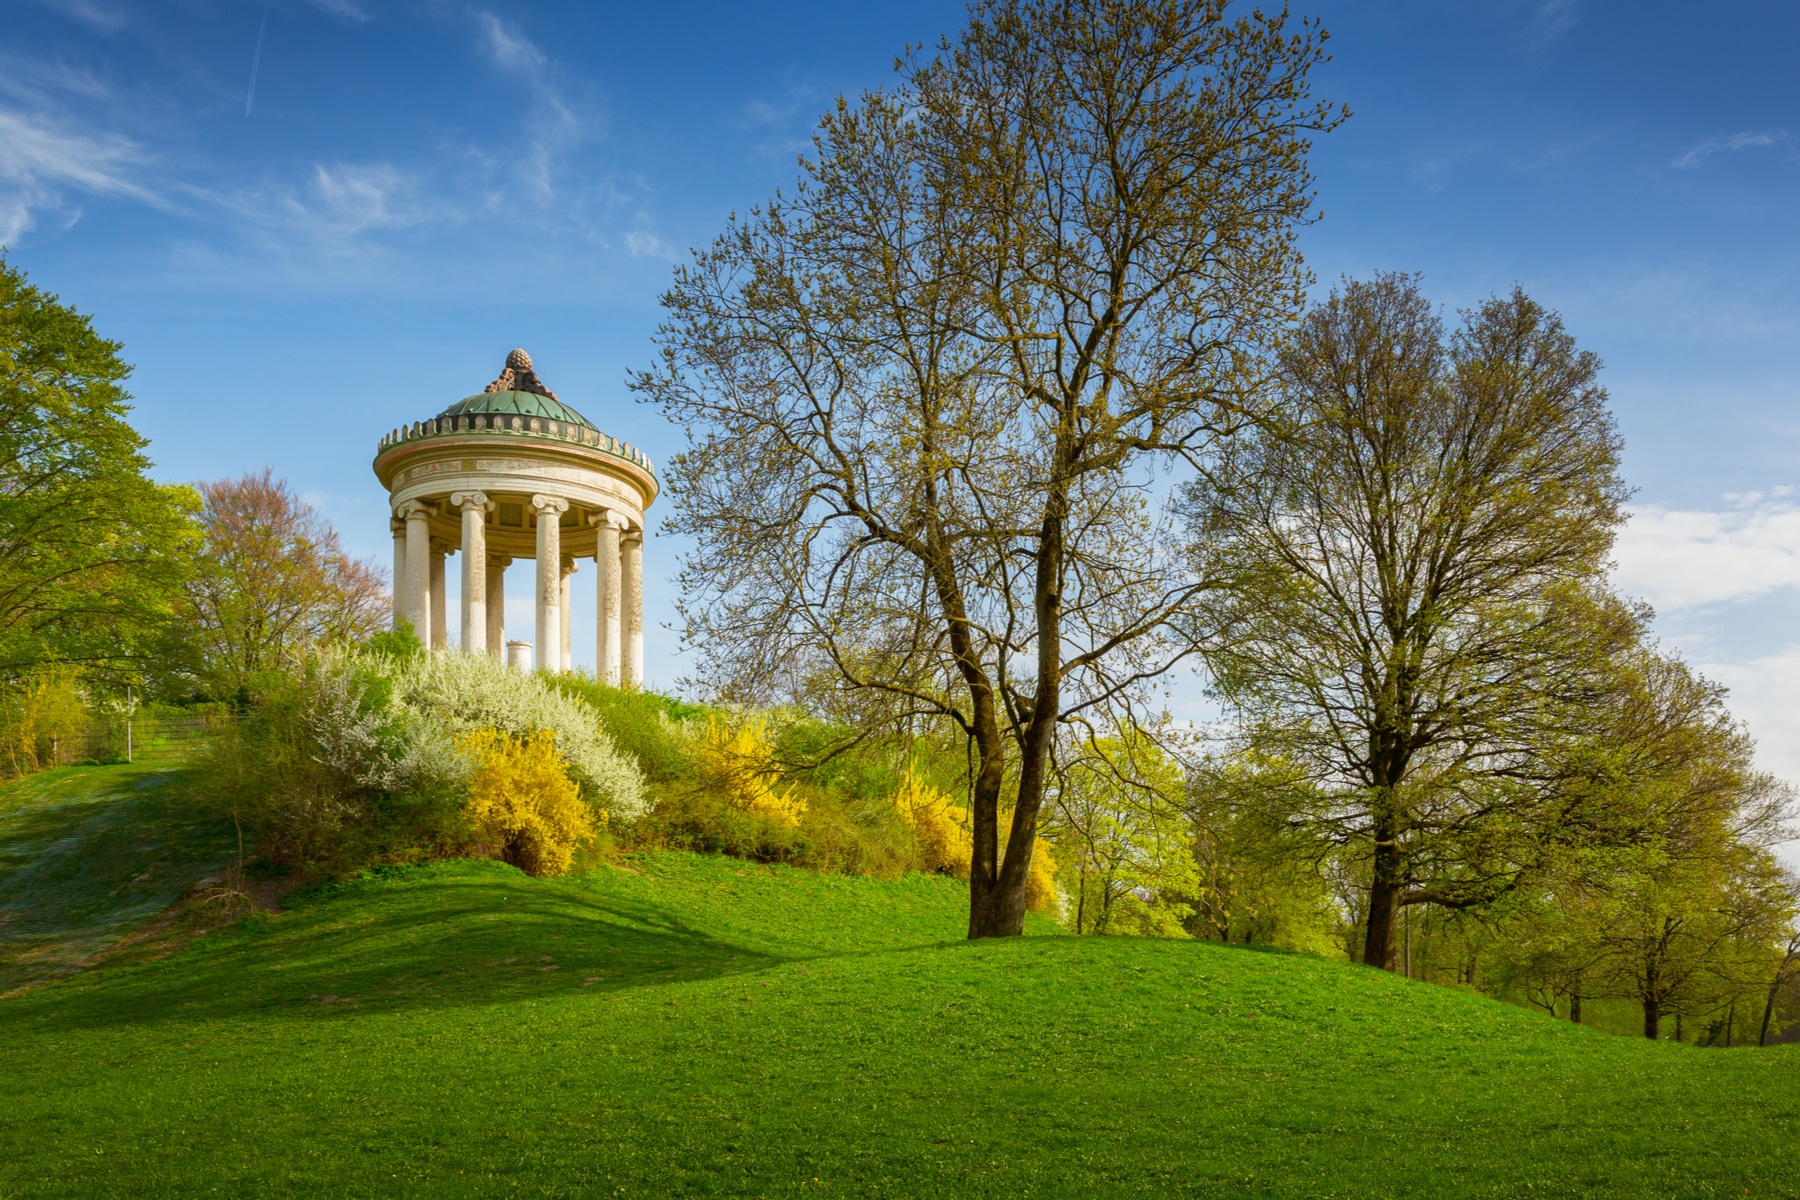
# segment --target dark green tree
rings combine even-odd
[[[198,498],[190,488],[158,484],[148,477],[147,441],[128,423],[129,396],[122,386],[131,369],[120,358],[121,345],[97,335],[89,318],[28,282],[25,273],[0,258],[0,676],[13,678],[51,659],[79,666],[90,676],[120,680],[136,675],[148,657],[189,567]]]

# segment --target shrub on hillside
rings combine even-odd
[[[953,804],[947,795],[923,780],[916,768],[909,766],[899,789],[892,795],[892,807],[912,834],[915,866],[920,870],[950,875],[966,880],[970,875],[973,853],[972,827],[967,809]],[[1043,912],[1059,909],[1060,899],[1055,880],[1058,868],[1050,845],[1040,838],[1035,839],[1026,888],[1026,903],[1028,911]],[[1012,815],[1004,811],[1000,815],[1002,856]]]
[[[87,703],[79,688],[74,670],[64,667],[46,667],[25,675],[0,694],[0,745],[4,745],[5,765],[13,775],[24,775],[47,767],[63,765],[80,757],[90,717]]]
[[[518,738],[491,728],[467,734],[459,742],[464,753],[474,764],[466,810],[477,850],[485,857],[497,858],[536,876],[565,874],[579,849],[593,844],[597,830],[594,810],[584,802],[555,747],[555,735],[547,731]]]
[[[712,711],[702,724],[694,723],[692,735],[692,769],[697,785],[721,797],[727,804],[743,813],[766,818],[797,828],[807,806],[791,785],[784,785],[767,736],[767,717],[762,715],[735,716]]]
[[[199,796],[251,834],[273,861],[298,868],[311,877],[343,875],[373,863],[419,861],[446,854],[469,840],[462,805],[469,768],[441,725],[391,704],[389,682],[366,662],[341,656],[312,659],[293,674],[258,677],[245,716],[216,735],[198,757],[194,779]]]
[[[584,703],[596,713],[615,747],[635,759],[646,780],[653,784],[685,780],[690,775],[689,742],[683,723],[705,717],[708,709],[664,694],[633,688],[612,687],[581,673],[566,673],[547,678],[551,687]]]
[[[440,723],[455,737],[489,728],[524,738],[546,730],[554,735],[556,747],[586,798],[617,820],[633,822],[646,812],[643,775],[633,760],[616,749],[592,707],[558,690],[541,675],[513,670],[485,655],[441,654],[422,655],[392,662],[389,667],[395,703],[421,718]]]

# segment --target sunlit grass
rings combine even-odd
[[[1790,1049],[1710,1051],[1603,1035],[1468,994],[1308,957],[1192,943],[1039,936],[973,945],[962,940],[967,892],[947,879],[859,880],[683,854],[657,854],[588,876],[540,882],[498,864],[444,863],[295,897],[293,911],[205,938],[174,959],[89,974],[0,1003],[0,1196],[732,1195],[1053,1196],[1783,1196],[1799,1194],[1800,1054]]]

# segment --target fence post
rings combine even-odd
[[[132,730],[132,719],[134,708],[132,686],[128,684],[127,727],[127,759],[128,765],[132,763],[133,759]]]

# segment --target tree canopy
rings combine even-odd
[[[151,481],[145,439],[126,421],[130,398],[122,384],[131,371],[120,357],[121,345],[95,333],[91,320],[30,283],[24,273],[0,258],[0,675],[13,677],[50,659],[81,666],[92,675],[126,678],[143,667],[168,616],[193,546],[192,512],[199,506],[192,489]]]
[[[902,59],[895,87],[840,102],[821,122],[798,187],[751,212],[677,273],[659,338],[661,361],[633,384],[689,433],[690,447],[670,465],[676,528],[699,543],[682,572],[686,630],[713,691],[752,699],[783,690],[862,712],[866,725],[935,720],[961,731],[971,748],[971,937],[1019,933],[1032,848],[1059,737],[1082,720],[1114,726],[1140,686],[1189,654],[1162,633],[1199,587],[1149,505],[1158,468],[1203,460],[1255,407],[1264,356],[1300,308],[1305,278],[1292,229],[1311,215],[1309,138],[1344,115],[1310,94],[1309,73],[1324,57],[1324,31],[1281,14],[1228,15],[1225,0],[991,0],[975,5],[960,39]]]
[[[1556,739],[1581,727],[1613,652],[1637,639],[1642,616],[1606,596],[1604,570],[1626,490],[1617,475],[1618,442],[1593,354],[1579,350],[1559,319],[1518,290],[1475,307],[1450,336],[1409,275],[1345,283],[1304,319],[1280,358],[1281,424],[1262,424],[1188,491],[1197,558],[1226,585],[1198,597],[1191,618],[1219,693],[1242,716],[1257,747],[1303,769],[1315,785],[1293,815],[1365,855],[1369,865],[1364,962],[1390,966],[1395,911],[1413,902],[1456,906],[1489,901],[1529,864],[1538,812],[1559,797],[1547,751]]]

